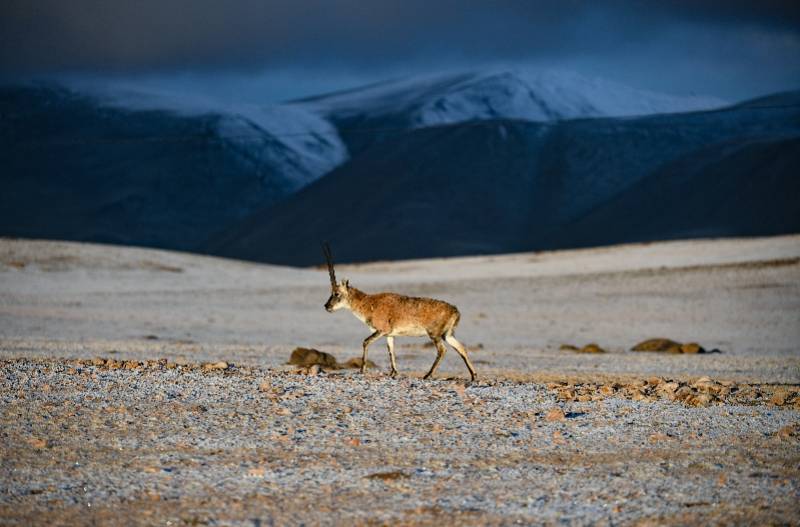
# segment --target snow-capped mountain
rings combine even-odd
[[[800,232],[800,179],[800,107],[757,103],[721,110],[640,117],[583,119],[541,123],[507,119],[419,128],[384,137],[326,176],[274,206],[259,211],[214,239],[208,250],[224,256],[295,265],[314,265],[321,260],[317,240],[329,240],[341,262],[499,253],[693,237],[749,236]]]
[[[134,86],[79,83],[73,87],[81,93],[91,96],[101,106],[130,111],[166,111],[178,116],[193,117],[208,115],[215,116],[217,124],[215,130],[219,137],[255,171],[260,172],[266,167],[271,177],[283,179],[282,184],[288,191],[295,191],[331,170],[347,159],[347,151],[335,128],[329,121],[315,113],[296,106],[285,105],[227,104],[204,97],[141,89]]]
[[[454,74],[385,83],[280,105],[222,104],[207,99],[129,89],[69,89],[44,85],[0,86],[0,235],[108,242],[198,251],[266,262],[306,265],[318,262],[318,240],[331,240],[343,261],[505,252],[693,236],[771,234],[800,231],[800,210],[797,205],[800,128],[796,91],[720,108],[722,100],[700,97],[671,97],[564,73],[489,72]]]
[[[347,157],[346,149],[333,126],[321,117],[294,107],[220,106],[204,100],[122,90],[71,90],[58,85],[0,86],[0,162],[4,192],[0,193],[0,234],[122,243],[188,250],[196,249],[213,233],[256,210],[286,197],[341,164]]]
[[[337,121],[355,119],[400,118],[413,128],[478,120],[504,118],[538,122],[591,117],[619,117],[706,110],[727,105],[726,101],[712,97],[696,96],[679,97],[631,88],[621,84],[600,79],[585,77],[571,72],[510,70],[447,74],[381,83],[366,87],[299,101],[298,104]]]

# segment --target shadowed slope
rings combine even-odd
[[[320,174],[309,173],[324,165],[324,161],[308,160],[292,146],[276,139],[243,115],[208,113],[185,114],[155,110],[134,110],[108,106],[93,98],[53,86],[0,86],[0,179],[3,189],[0,195],[0,235],[117,243],[187,250],[196,249],[201,241],[260,207],[271,204]],[[318,140],[320,157],[326,154],[326,137]]]
[[[307,265],[319,263],[319,241],[330,240],[342,262],[492,253],[702,235],[776,234],[800,231],[799,204],[788,197],[798,195],[795,173],[800,173],[796,139],[800,137],[800,109],[744,109],[658,116],[633,119],[591,119],[544,124],[502,120],[420,129],[378,142],[313,185],[272,208],[266,208],[212,241],[207,249],[222,255],[284,264]]]

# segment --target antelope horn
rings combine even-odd
[[[329,246],[327,242],[323,244],[323,252],[325,256],[327,263],[331,284],[332,290],[336,291],[335,290],[337,285],[336,280],[333,262],[332,254]]]

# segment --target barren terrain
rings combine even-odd
[[[800,516],[800,236],[754,239],[675,242],[544,253],[338,266],[336,274],[368,292],[387,290],[438,297],[458,305],[463,317],[457,333],[470,349],[481,380],[471,384],[457,355],[450,351],[433,382],[419,379],[435,356],[422,339],[398,339],[400,378],[387,378],[388,357],[382,340],[372,346],[369,358],[378,364],[364,377],[354,371],[286,366],[290,352],[297,346],[318,348],[344,360],[357,356],[368,330],[350,314],[324,312],[329,283],[324,269],[292,269],[144,249],[0,239],[0,524],[248,524],[578,524],[797,523]],[[695,343],[722,353],[672,354],[629,351],[634,344],[654,336]],[[595,342],[607,352],[590,354],[558,349],[565,343],[579,347]]]

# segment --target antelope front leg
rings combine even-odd
[[[388,351],[390,356],[391,368],[390,376],[394,377],[398,374],[397,370],[394,349],[394,337],[388,335],[387,340]]]
[[[361,369],[360,370],[363,375],[366,371],[367,363],[367,350],[369,345],[383,335],[378,331],[376,331],[366,338],[363,342],[363,348]]]

